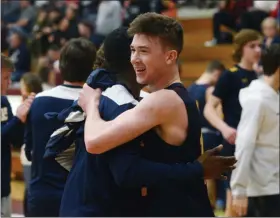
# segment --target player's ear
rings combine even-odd
[[[178,54],[176,50],[169,50],[167,53],[166,57],[166,61],[167,65],[173,64],[173,63],[177,61]]]

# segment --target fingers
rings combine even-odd
[[[233,171],[235,168],[235,166],[230,166],[222,168],[222,173],[227,173]]]
[[[247,198],[242,199],[244,198],[240,199],[234,199],[233,201],[233,205],[234,209],[238,216],[245,216],[247,213],[248,203]]]
[[[228,138],[228,142],[233,145],[235,144],[236,136],[236,132],[232,133],[232,135]]]
[[[34,99],[29,99],[29,98],[25,100],[23,104],[23,105],[29,109],[31,107],[33,100]]]
[[[207,151],[210,155],[215,155],[219,154],[219,152],[223,149],[223,145],[222,144],[214,148]]]
[[[219,168],[223,171],[220,173],[230,172],[236,168],[235,163],[236,165],[237,159],[236,161],[235,157],[229,157],[215,156],[215,158],[217,162],[216,163],[222,168]]]
[[[232,145],[236,144],[235,143],[235,137],[231,136],[232,137],[228,138],[228,142]]]
[[[23,104],[28,106],[32,106],[31,105],[34,99],[36,94],[34,93],[32,93],[24,100]]]
[[[216,156],[215,158],[221,161],[221,164],[226,165],[234,165],[237,161],[235,157],[233,156],[226,157],[222,156]]]
[[[101,95],[102,91],[100,88],[98,88],[94,89],[89,86],[85,83],[83,86],[83,88],[82,93],[83,91],[86,92],[88,91],[94,93],[96,95]]]

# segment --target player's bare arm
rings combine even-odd
[[[125,112],[112,121],[105,121],[101,119],[96,101],[96,99],[92,96],[100,94],[95,90],[89,90],[87,86],[80,95],[79,103],[86,113],[87,117],[85,125],[85,142],[88,152],[93,153],[101,153],[105,152],[134,139],[149,130],[155,127],[164,125],[174,121],[174,114],[178,113],[178,108],[181,108],[185,111],[184,103],[178,99],[174,91],[166,90],[161,90],[151,94],[145,98],[134,108]],[[88,98],[84,99],[83,96],[86,92],[90,93]]]
[[[204,111],[204,115],[206,118],[211,124],[212,125],[221,132],[223,136],[230,144],[234,144],[235,142],[236,134],[236,130],[227,125],[223,120],[218,114],[217,112],[217,108],[220,104],[221,106],[221,99],[213,95],[211,95],[205,106]]]
[[[206,93],[206,97],[205,95],[206,102],[209,101],[210,97],[211,99],[212,94],[214,91],[215,87],[214,86],[210,86],[212,87],[207,88]],[[221,103],[216,107],[216,111],[219,116],[220,117],[222,118],[223,116],[222,107]]]

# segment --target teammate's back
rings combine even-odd
[[[27,157],[32,153],[32,161],[31,172],[32,170],[30,185],[28,206],[32,214],[33,210],[32,207],[35,207],[40,200],[44,201],[44,198],[53,200],[53,205],[59,205],[59,204],[68,173],[65,169],[60,166],[55,160],[44,160],[43,157],[45,151],[45,147],[51,134],[63,124],[53,120],[47,120],[44,115],[48,112],[59,112],[72,104],[73,100],[77,98],[81,87],[74,87],[62,85],[46,91],[39,94],[35,99],[30,111],[26,129],[26,134],[25,138]]]
[[[64,80],[64,84],[43,92],[37,95],[31,108],[27,122],[25,140],[26,145],[25,149],[27,158],[32,161],[31,172],[31,179],[28,197],[28,216],[58,216],[61,199],[68,172],[58,164],[55,160],[43,159],[46,145],[52,133],[64,124],[54,119],[47,119],[44,114],[51,112],[59,112],[66,108],[71,106],[74,100],[78,98],[81,89],[84,82],[92,70],[92,65],[96,55],[95,49],[92,43],[85,39],[80,38],[71,40],[62,48],[60,59],[60,70]]]

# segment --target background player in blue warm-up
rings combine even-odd
[[[221,171],[231,168],[232,163],[226,164],[221,159],[212,157],[208,154],[203,155],[202,168],[199,163],[179,164],[170,164],[158,163],[150,161],[141,157],[141,147],[140,138],[131,141],[122,146],[104,154],[96,155],[89,154],[86,150],[83,134],[83,123],[76,136],[75,145],[76,154],[73,165],[70,171],[65,187],[60,210],[60,216],[138,216],[145,215],[145,207],[142,203],[141,189],[144,185],[149,186],[158,184],[169,179],[174,179],[184,181],[191,180],[195,177],[199,178],[203,177],[203,167],[205,175],[212,176],[220,176]],[[99,108],[102,117],[107,120],[111,120],[123,112],[134,107],[138,103],[135,99],[139,94],[140,90],[140,86],[136,83],[134,71],[130,61],[130,46],[132,38],[128,36],[126,28],[119,28],[107,36],[98,53],[95,65],[95,69],[87,81],[88,85],[95,87],[102,85],[103,91]],[[63,133],[62,138],[59,135],[63,132],[58,130],[52,136],[48,150],[50,151],[67,143],[69,147],[73,142],[72,142],[67,132]],[[57,145],[53,145],[56,136],[59,141]],[[68,122],[72,113],[70,111]],[[60,115],[65,114],[64,110]],[[216,168],[211,170],[212,167]]]
[[[13,65],[10,59],[2,54],[1,55],[1,216],[7,217],[11,217],[11,202],[10,195],[11,189],[10,185],[11,179],[11,145],[17,146],[21,146],[23,142],[24,126],[28,112],[32,103],[34,98],[33,94],[28,97],[18,108],[14,117],[11,106],[6,96],[7,91],[10,83],[11,72],[13,72]]]
[[[202,129],[203,145],[205,150],[211,149],[221,144],[222,142],[222,138],[220,132],[211,125],[205,118],[203,114],[204,108],[207,100],[211,95],[214,89],[214,87],[218,80],[221,74],[225,69],[224,65],[220,62],[216,60],[209,62],[204,73],[188,88],[190,95],[197,101],[200,113]],[[222,195],[224,189],[222,184],[220,181],[212,180],[207,180],[208,193],[213,209],[215,206],[217,195],[217,187],[219,191],[220,190],[219,194]],[[222,109],[220,106],[217,111],[222,117]],[[223,195],[218,197],[223,198]]]
[[[256,73],[253,69],[254,65],[259,62],[261,53],[261,37],[259,33],[253,30],[249,30],[243,29],[234,37],[234,52],[233,56],[234,60],[237,64],[233,67],[223,72],[216,85],[212,95],[207,102],[204,110],[204,114],[207,120],[217,129],[221,132],[224,139],[223,142],[223,146],[222,155],[229,156],[234,154],[235,146],[236,131],[241,115],[241,108],[238,97],[240,89],[248,86],[251,82],[253,80],[257,78]],[[229,189],[229,179],[226,183],[227,192],[226,215],[231,216],[235,215],[231,209],[231,193]],[[224,119],[216,113],[216,108],[221,104],[222,106]]]
[[[77,99],[82,86],[88,76],[92,70],[93,62],[95,60],[96,52],[94,45],[86,39],[78,38],[69,41],[62,50],[59,62],[60,71],[64,81],[63,85],[58,86],[50,90],[45,91],[37,95],[30,110],[28,117],[26,130],[25,141],[26,147],[25,147],[27,159],[32,160],[31,172],[32,170],[32,177],[30,183],[28,197],[28,216],[59,216],[60,203],[68,172],[63,168],[54,160],[44,160],[43,157],[46,144],[53,131],[59,128],[62,124],[53,120],[48,120],[43,116],[48,112],[58,112],[72,105],[74,99]]]
[[[90,153],[102,153],[134,139],[144,133],[142,155],[149,160],[170,164],[184,164],[195,161],[201,154],[200,134],[199,113],[195,102],[188,95],[187,91],[180,82],[177,60],[183,45],[183,31],[178,22],[171,18],[153,13],[147,13],[139,16],[132,22],[128,31],[134,37],[131,46],[131,62],[136,73],[137,82],[141,84],[147,84],[149,91],[153,93],[144,98],[136,107],[121,114],[113,120],[107,122],[101,119],[98,108],[100,92],[85,85],[80,97],[79,102],[87,115],[85,126],[85,142],[87,149]],[[149,187],[144,193],[145,215],[150,216],[214,216],[208,197],[203,177],[193,175],[193,180],[179,181],[171,179]]]

